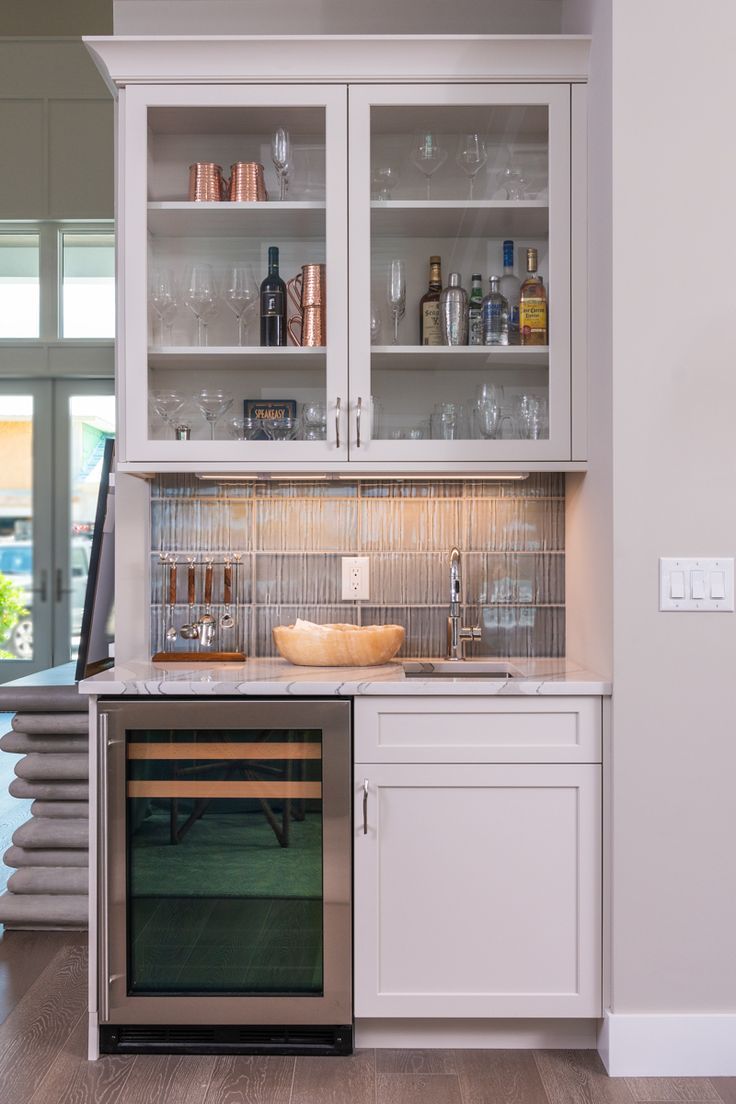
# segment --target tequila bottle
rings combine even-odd
[[[528,248],[527,253],[527,277],[520,288],[520,336],[522,345],[548,345],[548,330],[547,295],[542,278],[537,274],[538,256],[536,248]]]
[[[491,276],[490,281],[490,291],[483,301],[482,309],[483,345],[509,345],[509,308],[507,299],[499,292],[499,276]]]

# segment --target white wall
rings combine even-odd
[[[733,48],[736,41],[736,7],[731,0],[703,0],[696,11],[684,0],[617,0],[613,6],[613,226],[614,684],[614,852],[613,1007],[615,1011],[736,1011],[736,723],[732,696],[736,663],[736,614],[658,613],[657,558],[662,555],[736,555],[736,452],[734,433],[736,386],[731,287],[736,249],[736,149],[731,126]]]
[[[115,34],[252,34],[277,33],[300,34],[354,34],[529,33],[559,33],[561,0],[452,0],[375,0],[354,4],[347,0],[284,0],[276,6],[257,0],[113,0]]]

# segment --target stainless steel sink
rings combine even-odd
[[[407,660],[402,663],[406,678],[428,679],[437,678],[446,678],[503,679],[524,677],[521,671],[512,664],[504,661],[484,660]]]

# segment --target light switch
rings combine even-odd
[[[684,599],[685,595],[685,576],[683,571],[673,571],[670,576],[670,597],[673,599]]]
[[[659,607],[661,611],[734,612],[734,559],[730,557],[660,558]]]

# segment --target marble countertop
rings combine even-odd
[[[520,678],[406,678],[400,661],[373,668],[312,668],[295,666],[282,659],[263,658],[234,664],[181,663],[161,664],[143,660],[122,664],[79,682],[79,692],[86,695],[185,696],[379,696],[402,695],[406,696],[563,695],[611,695],[611,682],[566,659],[509,659],[524,675]]]

